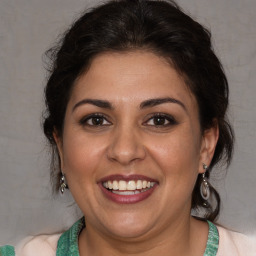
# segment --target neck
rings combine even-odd
[[[170,256],[175,255],[183,256],[184,255],[203,255],[206,243],[207,243],[208,229],[208,225],[189,216],[188,218],[184,218],[164,228],[158,229],[162,231],[160,232],[155,231],[136,238],[118,238],[94,229],[88,224],[84,230],[81,233],[79,237],[79,250],[81,256],[94,255],[111,255],[126,256],[130,255],[137,256],[166,255]],[[200,232],[200,241],[197,237]]]

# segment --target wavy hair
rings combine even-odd
[[[89,68],[92,60],[98,55],[105,52],[120,52],[140,49],[152,52],[164,58],[181,74],[190,90],[196,98],[199,108],[200,123],[202,132],[217,123],[219,128],[219,138],[209,170],[206,175],[209,177],[214,166],[221,162],[228,165],[232,158],[234,135],[226,115],[228,104],[229,92],[228,83],[221,64],[213,50],[211,42],[211,35],[209,31],[182,11],[180,7],[173,1],[127,0],[108,1],[108,2],[83,13],[65,33],[57,44],[46,53],[50,60],[49,69],[50,73],[45,90],[45,100],[46,108],[43,125],[44,132],[52,148],[52,176],[58,186],[60,175],[60,161],[55,141],[52,132],[57,131],[60,136],[62,135],[65,113],[75,80]],[[211,186],[213,202],[206,204],[200,195],[200,176],[199,174],[192,196],[192,209],[203,209],[205,218],[213,220],[218,216],[220,207],[220,198],[218,192]]]

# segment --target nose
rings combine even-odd
[[[111,142],[108,148],[107,153],[108,159],[112,160],[110,161],[115,161],[122,165],[128,165],[136,161],[142,160],[145,158],[146,154],[145,148],[143,145],[143,141],[141,136],[137,133],[135,128],[129,127],[131,128],[125,127],[119,129],[116,129],[111,139]]]

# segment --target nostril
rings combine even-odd
[[[146,152],[144,147],[140,140],[135,136],[131,134],[128,136],[120,136],[114,140],[107,150],[107,155],[108,159],[112,161],[116,161],[122,164],[126,165],[137,160],[141,160],[145,158]]]
[[[143,151],[145,150],[139,150],[141,151],[140,153],[138,149],[135,149],[131,151],[127,151],[121,150],[117,152],[114,152],[108,153],[108,158],[113,161],[116,161],[122,164],[129,164],[137,160],[141,160],[145,158],[145,154]]]

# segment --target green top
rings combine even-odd
[[[15,256],[15,254],[14,247],[12,246],[7,245],[7,246],[0,247],[0,256]]]
[[[82,219],[78,220],[71,228],[62,234],[58,241],[56,256],[79,256],[78,242],[78,238],[80,233],[85,226],[85,222],[83,217]],[[209,227],[208,239],[206,249],[203,256],[216,256],[218,248],[219,242],[219,236],[218,231],[215,225],[207,220]],[[0,247],[0,256],[15,256],[14,247],[10,246],[3,246],[5,247]]]

